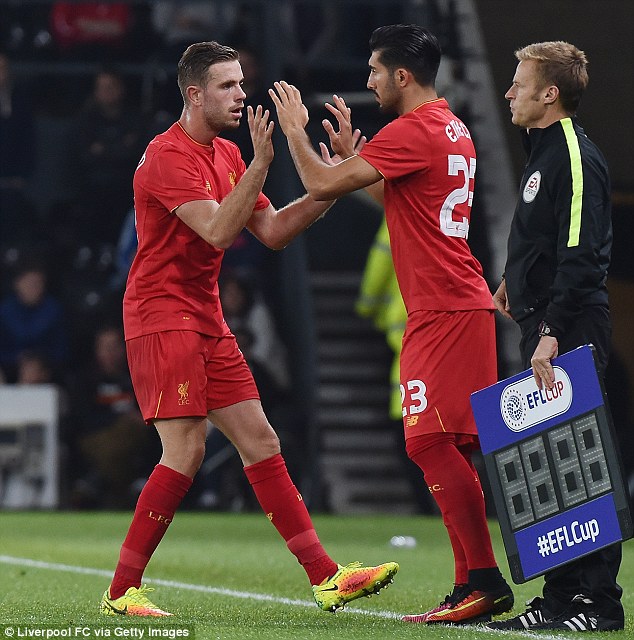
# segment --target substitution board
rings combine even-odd
[[[530,369],[473,394],[471,399],[487,473],[491,486],[512,578],[518,584],[633,535],[632,517],[605,392],[596,369],[593,346],[583,346],[552,360],[556,382],[552,390],[539,389]]]

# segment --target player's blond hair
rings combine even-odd
[[[585,53],[573,45],[563,41],[551,41],[531,44],[516,50],[515,55],[519,61],[536,61],[541,86],[552,85],[558,86],[560,99],[563,108],[570,113],[575,113],[579,104],[581,97],[588,84],[587,59]]]

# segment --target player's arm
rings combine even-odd
[[[212,200],[200,200],[184,203],[175,210],[176,215],[206,241],[213,246],[224,249],[228,248],[248,222],[252,214],[258,196],[262,190],[273,155],[272,137],[273,123],[268,121],[269,113],[258,106],[255,113],[251,107],[247,108],[249,125],[254,147],[254,158],[236,186],[220,203]]]
[[[384,180],[380,180],[380,181],[364,188],[366,191],[379,205],[384,206]]]
[[[297,235],[303,231],[324,215],[335,201],[326,201],[318,202],[306,195],[277,211],[272,206],[260,211],[255,211],[247,226],[260,240],[270,248],[275,249],[282,249]],[[324,143],[320,143],[323,161],[329,165],[333,166],[352,156],[362,148],[366,140],[358,129],[353,132],[351,128],[335,132],[329,122],[325,121],[333,132],[333,136],[339,136],[339,140],[332,144],[333,156]],[[346,108],[343,99],[333,95],[334,100],[338,100],[343,104],[342,108]],[[329,134],[328,127],[323,124]]]
[[[275,104],[279,123],[287,138],[291,155],[301,180],[309,195],[315,200],[333,200],[358,189],[366,187],[382,180],[381,174],[367,162],[358,156],[353,156],[334,166],[325,163],[315,151],[304,129],[308,121],[308,112],[301,100],[301,94],[297,88],[283,81],[274,83],[275,90],[271,89],[269,93]]]
[[[294,238],[324,215],[329,208],[334,204],[334,200],[316,202],[308,194],[277,210],[271,205],[261,210],[254,211],[246,226],[260,241],[268,247],[275,250],[283,249]]]

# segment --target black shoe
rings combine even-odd
[[[485,625],[487,628],[497,630],[519,630],[534,629],[547,621],[547,613],[544,608],[543,603],[543,598],[536,597],[526,603],[527,608],[525,612],[509,619],[496,621],[491,622]]]
[[[560,630],[585,632],[608,631],[615,631],[624,629],[624,623],[614,620],[606,619],[595,612],[593,600],[583,595],[576,595],[572,600],[569,606],[562,613],[547,620],[542,623],[532,627],[533,630]]]

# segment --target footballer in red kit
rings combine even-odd
[[[333,612],[355,599],[376,593],[391,582],[399,567],[394,561],[367,568],[355,562],[342,567],[332,560],[321,544],[305,504],[288,473],[277,435],[264,413],[253,377],[233,334],[224,322],[217,283],[223,254],[246,226],[267,247],[279,250],[331,208],[332,201],[319,202],[306,195],[277,210],[261,192],[274,154],[272,142],[273,124],[263,107],[246,109],[254,153],[252,162],[246,168],[236,145],[217,136],[220,131],[237,127],[243,114],[245,94],[238,52],[215,41],[190,44],[178,63],[178,84],[185,104],[180,118],[169,130],[151,141],[133,176],[138,249],[131,268],[124,297],[124,323],[129,366],[136,396],[146,421],[156,428],[162,444],[162,455],[139,496],[131,524],[125,537],[111,584],[102,596],[100,611],[105,615],[170,616],[147,597],[150,590],[142,582],[144,570],[162,539],[203,460],[208,420],[235,445],[260,506],[307,574],[316,604],[323,610]]]
[[[139,406],[146,421],[190,415],[206,415],[207,411],[249,399],[258,399],[259,395],[249,369],[223,317],[219,295],[218,280],[224,250],[208,243],[173,213],[179,206],[190,201],[221,201],[231,192],[246,170],[238,149],[234,143],[218,137],[209,144],[201,144],[189,136],[177,121],[164,133],[154,138],[143,155],[134,176],[136,226],[139,244],[129,275],[123,302],[124,325],[129,364]],[[257,211],[267,207],[271,202],[260,192],[253,208]],[[166,354],[170,354],[170,368],[163,367]]]
[[[229,330],[224,322],[218,292],[218,279],[224,250],[208,243],[174,214],[175,210],[184,203],[192,201],[209,201],[222,202],[240,180],[246,169],[236,144],[217,136],[210,144],[199,143],[189,136],[178,121],[166,131],[153,139],[141,159],[134,175],[135,208],[138,250],[131,267],[124,297],[125,336],[127,340],[159,331],[174,330],[190,330],[216,337],[226,335]],[[254,210],[262,210],[271,203],[261,192],[255,203]]]
[[[270,92],[298,173],[308,193],[317,200],[329,200],[363,187],[384,207],[396,275],[408,315],[402,347],[400,377],[404,430],[408,456],[421,468],[431,492],[442,514],[454,555],[454,588],[438,606],[403,618],[405,622],[463,624],[482,622],[513,608],[513,593],[496,565],[487,524],[483,494],[471,454],[479,446],[470,404],[470,394],[498,380],[492,298],[478,262],[467,245],[477,157],[468,128],[450,110],[446,101],[437,95],[434,84],[441,56],[439,42],[429,31],[417,25],[391,25],[375,29],[370,40],[368,89],[374,93],[380,109],[398,115],[368,142],[355,148],[350,111],[342,98],[335,95],[326,108],[336,118],[338,130],[327,120],[323,121],[334,154],[346,160],[337,164],[322,142],[320,159],[305,131],[308,118],[297,87],[278,81]]]
[[[384,198],[386,221],[390,235],[394,267],[408,315],[401,356],[401,389],[406,440],[423,433],[434,431],[477,434],[469,400],[470,393],[497,382],[497,367],[492,299],[480,265],[467,244],[476,165],[476,153],[467,127],[450,111],[446,100],[440,98],[426,102],[386,125],[358,154],[384,177]],[[446,312],[471,311],[469,315]]]
[[[408,313],[421,310],[437,310],[456,311],[493,308],[491,296],[479,263],[472,254],[466,241],[468,234],[476,168],[476,153],[468,131],[462,123],[462,130],[467,134],[457,137],[453,134],[452,122],[459,122],[444,99],[435,99],[424,103],[388,124],[365,144],[359,155],[377,170],[385,180],[384,185],[385,216],[390,235],[395,269]]]

